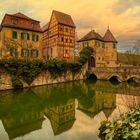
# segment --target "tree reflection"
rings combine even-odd
[[[62,84],[58,84],[46,86],[31,88],[33,89],[28,89],[21,91],[4,91],[4,93],[1,92],[0,97],[0,118],[2,121],[6,132],[7,132],[10,139],[21,136],[42,128],[42,123],[45,115],[50,121],[54,135],[58,135],[62,133],[71,129],[74,124],[76,120],[75,114],[77,105],[78,109],[93,119],[98,113],[103,112],[107,120],[110,116],[117,115],[114,113],[123,112],[126,108],[129,109],[140,105],[140,86],[131,86],[126,83],[121,83],[117,85],[114,85],[109,82],[103,81],[98,81],[95,83],[91,81],[79,81],[77,82],[73,82]],[[77,104],[76,99],[79,103]]]

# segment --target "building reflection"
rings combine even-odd
[[[70,130],[73,125],[75,121],[75,99],[78,94],[77,94],[71,91],[73,91],[73,83],[68,83],[70,84],[65,84],[55,85],[47,87],[48,86],[41,87],[37,87],[34,89],[34,93],[42,99],[45,103],[45,107],[44,112],[47,117],[50,121],[54,135],[58,135],[64,132]]]
[[[43,106],[42,101],[34,94],[33,94],[31,90],[30,90],[14,95],[16,93],[11,93],[7,96],[3,97],[6,102],[0,107],[2,107],[6,110],[3,110],[3,114],[2,112],[0,113],[4,115],[0,117],[2,118],[1,119],[4,127],[9,137],[9,139],[12,139],[17,137],[22,136],[36,130],[41,129],[42,123],[44,119]],[[9,101],[9,97],[10,95],[11,96],[11,100]],[[9,102],[8,104],[8,100]]]
[[[110,115],[111,115],[113,111],[116,107],[116,94],[108,93],[101,92],[96,91],[95,94],[89,101],[87,100],[87,104],[91,104],[89,103],[92,102],[92,103],[91,107],[90,105],[88,106],[86,105],[85,107],[86,102],[85,104],[82,104],[82,103],[79,99],[78,104],[78,109],[80,110],[92,118],[94,118],[96,114],[97,114],[101,111],[103,111],[107,119]]]
[[[17,91],[5,91],[4,94],[0,93],[0,120],[2,120],[5,131],[8,133],[9,139],[13,139],[17,137],[23,136],[37,130],[41,129],[44,118],[48,118],[51,124],[54,135],[58,135],[71,129],[75,122],[76,118],[75,116],[76,112],[75,108],[78,106],[78,109],[83,112],[90,117],[94,118],[98,113],[103,112],[107,119],[119,112],[118,110],[122,110],[126,109],[126,107],[130,109],[136,106],[140,106],[140,87],[136,87],[126,84],[122,83],[117,85],[113,85],[109,82],[101,81],[97,81],[96,83],[79,81],[80,82],[73,82],[69,83],[50,86],[37,87],[29,90]],[[79,102],[74,102],[77,100]]]
[[[86,82],[84,87],[88,88],[84,91],[87,91],[79,98],[78,99],[78,109],[80,110],[92,118],[94,118],[96,114],[97,114],[102,111],[103,111],[107,119],[113,114],[114,110],[116,110],[118,114],[125,112],[124,110],[128,111],[129,108],[129,110],[137,106],[140,106],[140,96],[139,98],[140,92],[140,86],[131,86],[126,83],[121,83],[117,85],[114,85],[109,82],[105,81],[97,81],[94,85],[90,82]],[[117,110],[118,108],[119,106],[121,110]],[[122,107],[124,108],[120,107],[120,105],[124,106]],[[123,111],[121,112],[122,109]]]
[[[75,100],[73,99],[69,99],[66,104],[62,105],[60,105],[52,107],[46,107],[45,110],[45,114],[48,118],[50,120],[51,124],[54,134],[55,135],[57,135],[70,129],[73,125],[75,121]]]

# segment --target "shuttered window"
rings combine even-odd
[[[32,50],[31,51],[31,56],[34,57],[38,57],[38,50],[36,49]]]
[[[12,37],[13,39],[17,39],[17,32],[16,31],[12,31]]]
[[[34,34],[32,36],[32,41],[38,41],[39,40],[39,36]]]
[[[27,40],[30,40],[30,35],[31,34],[27,33]]]
[[[29,50],[27,49],[22,49],[21,52],[21,56],[24,57],[28,57],[29,55]]]

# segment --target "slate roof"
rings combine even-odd
[[[109,29],[108,28],[104,36],[104,41],[107,42],[112,42],[117,43],[117,41]]]
[[[58,23],[62,24],[76,28],[75,27],[75,25],[73,21],[71,16],[67,14],[54,10],[53,9],[53,14],[54,14]]]
[[[99,34],[93,30],[92,30],[82,38],[79,40],[77,41],[79,42],[91,40],[93,39],[101,41],[104,41],[103,37]]]

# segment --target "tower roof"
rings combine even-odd
[[[111,32],[109,28],[108,28],[104,36],[104,41],[107,42],[112,42],[117,43],[117,41]]]
[[[67,14],[54,10],[53,9],[53,14],[55,14],[56,19],[58,23],[66,25],[73,27],[75,27],[75,25],[73,21],[71,16]]]
[[[82,38],[79,40],[77,41],[79,42],[91,40],[93,39],[101,41],[104,41],[103,37],[99,34],[93,30],[92,30]]]

